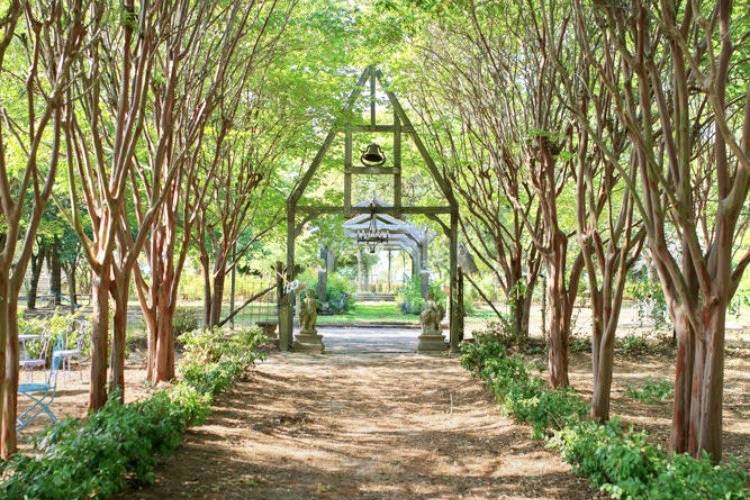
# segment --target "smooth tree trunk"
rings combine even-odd
[[[127,336],[127,316],[129,281],[129,273],[127,272],[119,276],[109,283],[110,293],[114,303],[113,326],[112,344],[109,375],[109,391],[111,395],[117,390],[121,402],[124,402],[125,378],[125,360],[127,348],[126,342]]]
[[[572,309],[565,284],[566,254],[567,241],[564,235],[558,230],[552,241],[552,251],[546,256],[548,279],[548,307],[550,312],[548,360],[549,382],[552,387],[557,388],[569,386],[568,368],[569,364],[569,354],[568,349]]]
[[[17,397],[19,357],[18,344],[17,302],[13,300],[0,302],[0,330],[6,330],[0,334],[5,337],[4,353],[0,353],[0,367],[4,373],[4,378],[2,384],[2,427],[0,431],[0,457],[6,460],[17,451],[17,439],[15,426],[17,419]],[[7,276],[0,285],[8,289]],[[5,296],[12,297],[12,293]]]
[[[26,308],[31,310],[36,309],[36,302],[38,294],[38,285],[43,265],[46,252],[46,247],[40,246],[38,253],[33,255],[30,260],[30,277]]]
[[[77,291],[76,270],[76,266],[71,264],[70,266],[66,266],[64,267],[67,280],[69,297],[70,299],[70,309],[71,313],[75,313],[77,306]]]
[[[93,316],[92,324],[90,380],[89,395],[89,411],[99,410],[107,402],[107,373],[109,322],[109,265],[106,266],[107,271],[99,273],[92,272],[92,283],[91,287]]]
[[[59,254],[59,249],[60,245],[59,241],[56,237],[49,248],[47,257],[48,261],[48,269],[50,273],[50,291],[52,298],[52,305],[55,307],[62,305],[62,269]]]

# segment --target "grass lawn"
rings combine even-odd
[[[319,315],[317,321],[317,325],[336,325],[352,323],[376,323],[383,322],[405,324],[419,324],[419,315],[406,315],[402,313],[396,302],[361,302],[354,305],[351,310],[343,314],[337,315]]]
[[[400,310],[397,302],[361,302],[355,304],[351,310],[344,314],[327,316],[319,315],[317,321],[317,325],[337,325],[353,323],[376,324],[382,322],[402,324],[419,324],[419,316],[403,314]],[[485,319],[490,319],[495,318],[494,312],[488,308],[477,308],[468,316],[472,318]]]

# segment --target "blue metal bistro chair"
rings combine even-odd
[[[54,400],[56,393],[56,387],[58,371],[62,364],[62,357],[57,351],[53,351],[49,375],[45,383],[31,383],[19,384],[18,393],[31,401],[31,405],[22,412],[17,418],[17,423],[16,427],[17,431],[21,431],[26,427],[41,414],[46,414],[53,423],[57,421],[57,418],[52,411],[50,406]]]

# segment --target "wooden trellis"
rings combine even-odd
[[[343,214],[346,218],[363,213],[388,214],[397,217],[404,215],[425,215],[439,222],[450,241],[450,312],[449,323],[451,351],[457,351],[463,328],[463,311],[461,301],[459,270],[457,264],[458,205],[448,182],[438,169],[394,93],[384,86],[382,72],[373,65],[364,70],[346,103],[339,118],[329,131],[312,162],[287,200],[287,257],[286,278],[288,283],[294,282],[295,274],[295,240],[303,225],[317,216],[327,214]],[[309,206],[299,205],[300,199],[338,134],[344,134],[344,201],[343,206]],[[446,202],[446,206],[402,206],[401,144],[403,133],[411,137],[427,169],[439,188]],[[376,167],[354,166],[352,161],[353,135],[359,133],[376,133],[392,133],[393,165]],[[354,175],[389,175],[393,177],[393,206],[356,206],[352,204],[352,179]],[[293,318],[294,290],[284,290],[279,299],[280,344],[281,350],[290,350],[293,339]],[[369,82],[370,116],[369,124],[352,124],[352,109]],[[376,90],[378,82],[384,91],[393,110],[392,124],[378,124],[376,118]],[[450,215],[450,220],[448,225],[440,219],[439,215]]]

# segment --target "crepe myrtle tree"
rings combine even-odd
[[[738,256],[734,254],[746,226],[742,218],[750,187],[750,104],[748,85],[739,63],[747,57],[744,31],[740,29],[747,24],[747,13],[741,5],[723,0],[708,3],[638,0],[625,9],[614,4],[598,3],[591,6],[575,1],[577,24],[595,23],[597,31],[577,29],[577,40],[603,85],[632,144],[635,169],[620,168],[646,232],[647,245],[665,295],[678,342],[675,364],[675,393],[672,424],[672,446],[675,451],[697,455],[706,450],[716,462],[721,460],[725,322],[727,307],[750,260],[750,251]],[[678,243],[679,252],[670,251],[671,242]],[[598,144],[602,151],[610,151],[606,144]]]
[[[85,30],[82,14],[89,4],[83,0],[30,2],[13,0],[0,6],[0,70],[4,74],[0,114],[0,215],[2,219],[2,235],[0,239],[0,403],[2,407],[0,426],[0,457],[8,459],[17,449],[16,428],[18,376],[18,297],[36,241],[37,233],[45,207],[51,195],[62,153],[62,140],[67,90],[71,80],[74,63],[79,56]]]
[[[528,338],[530,313],[533,294],[541,267],[541,255],[527,233],[526,219],[533,220],[531,225],[539,238],[541,229],[541,215],[535,192],[529,184],[524,166],[506,139],[507,130],[497,118],[496,109],[502,109],[501,100],[494,90],[494,81],[485,75],[487,62],[473,32],[462,32],[458,40],[441,32],[422,53],[422,58],[439,60],[440,64],[425,65],[430,72],[415,85],[422,120],[427,127],[429,140],[435,155],[441,158],[444,170],[460,200],[463,214],[459,221],[467,245],[473,254],[493,275],[510,305],[511,317],[508,326],[519,344],[524,344]],[[467,279],[503,322],[506,318],[467,273]],[[467,39],[474,39],[474,43],[468,45],[463,42]]]
[[[144,158],[135,157],[134,174],[130,177],[135,219],[123,219],[122,245],[130,249],[136,242],[128,237],[135,229],[127,227],[131,221],[141,227],[150,207],[158,206],[150,231],[145,237],[143,249],[149,273],[143,272],[139,264],[134,269],[136,290],[148,331],[147,379],[154,382],[171,380],[175,376],[174,355],[175,343],[172,328],[180,279],[187,256],[198,207],[205,197],[216,167],[216,162],[203,172],[199,164],[206,128],[213,125],[211,120],[223,100],[241,93],[250,73],[255,69],[254,58],[259,47],[267,47],[262,41],[272,36],[267,32],[268,20],[275,12],[276,2],[266,5],[251,3],[234,5],[228,9],[221,9],[218,4],[205,3],[196,6],[184,1],[172,14],[171,24],[180,28],[170,31],[166,44],[157,54],[157,66],[162,69],[165,78],[151,82],[152,105],[146,119]],[[216,136],[219,143],[223,143],[230,126],[229,122],[219,120]],[[161,185],[166,194],[163,203],[155,196],[152,186]],[[116,362],[120,371],[124,364],[123,351],[119,351]]]
[[[170,20],[177,1],[125,0],[120,6],[96,1],[87,12],[87,32],[84,55],[76,69],[79,75],[69,92],[71,105],[67,106],[65,120],[69,198],[68,209],[63,212],[81,240],[84,255],[92,271],[92,297],[91,380],[89,388],[89,410],[101,409],[107,399],[107,373],[110,326],[110,295],[119,303],[126,297],[131,269],[157,208],[152,206],[134,238],[135,242],[130,252],[116,251],[123,217],[127,214],[125,202],[128,179],[132,174],[135,154],[142,136],[149,84],[152,80],[155,55],[171,27]],[[123,340],[127,317],[121,306],[115,309],[113,346],[118,350]],[[118,364],[113,363],[112,387],[121,387]],[[154,192],[165,193],[161,186],[154,184]]]

